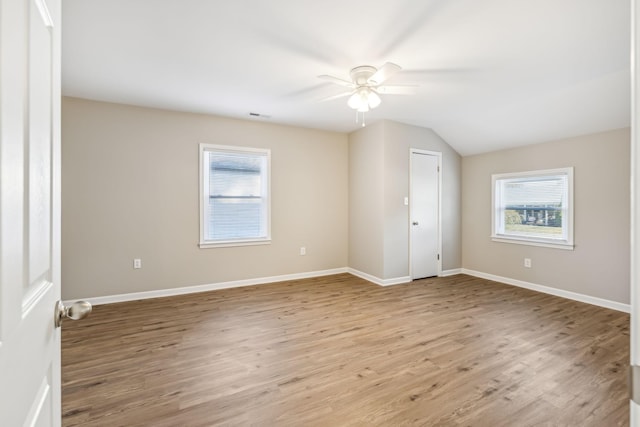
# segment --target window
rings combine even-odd
[[[270,151],[265,149],[259,149],[200,144],[200,184],[201,188],[200,217],[200,247],[214,247],[265,244],[270,243],[270,203],[269,199]]]
[[[492,175],[492,240],[502,242],[516,243],[540,246],[555,247],[565,249],[573,249],[573,168],[558,169],[517,173],[498,174]]]

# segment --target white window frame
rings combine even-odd
[[[242,246],[259,245],[271,244],[271,150],[267,149],[200,143],[199,148],[199,181],[200,229],[199,248],[212,248]],[[222,240],[208,240],[204,237],[208,235],[208,223],[206,213],[206,208],[208,201],[209,194],[208,163],[206,153],[211,151],[223,153],[240,154],[257,153],[266,156],[266,166],[267,170],[265,175],[266,179],[266,216],[265,220],[266,224],[266,236],[263,238],[242,238]]]
[[[573,167],[512,173],[492,174],[492,190],[491,239],[497,242],[510,243],[555,248],[569,250],[574,250],[574,202],[573,179]],[[505,181],[516,180],[525,180],[535,178],[543,178],[546,176],[557,176],[560,175],[567,175],[567,190],[565,195],[567,203],[563,204],[563,235],[561,239],[536,237],[523,235],[504,234],[504,216],[502,212],[504,209],[500,193],[501,183]]]

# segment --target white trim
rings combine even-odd
[[[411,210],[413,183],[412,176],[413,166],[412,153],[435,156],[437,159],[438,195],[438,207],[437,230],[437,243],[438,249],[437,272],[438,277],[442,275],[442,168],[442,152],[431,151],[414,148],[409,148],[409,212],[407,226],[408,224],[409,250],[409,280],[413,280],[412,259],[412,245],[411,224],[412,220],[411,215]]]
[[[446,277],[455,275],[460,274],[462,274],[462,268],[456,268],[458,269],[454,269],[446,270],[442,271],[439,277]]]
[[[462,268],[462,274],[465,274],[523,288],[564,298],[594,305],[627,313],[630,313],[630,305],[587,295],[564,290],[514,279],[498,276],[491,274]]]
[[[640,283],[640,266],[638,262],[640,258],[640,121],[638,116],[640,108],[640,76],[637,63],[640,59],[640,8],[637,0],[631,0],[631,7],[631,139],[631,224],[630,237],[631,247],[630,290],[632,307],[630,332],[630,358],[632,366],[640,364],[640,315],[640,293],[639,289]],[[636,405],[635,410],[640,417],[640,406]]]
[[[216,243],[209,242],[203,243],[199,243],[199,247],[203,249],[206,248],[235,247],[242,246],[271,245],[271,240],[269,239],[267,240],[263,239],[257,240],[250,239],[248,240],[227,241],[223,241]]]
[[[412,281],[411,276],[406,276],[388,279],[382,279],[364,272],[350,268],[348,268],[347,272],[353,275],[361,278],[368,281],[380,286],[388,286],[407,283]]]
[[[83,298],[93,305],[98,305],[180,295],[263,284],[348,273],[380,286],[387,286],[410,283],[412,279],[408,276],[386,279],[381,279],[375,276],[347,267],[333,269],[259,278],[216,283],[175,288],[98,297]],[[464,274],[532,290],[627,313],[630,313],[630,305],[577,293],[518,280],[472,270],[464,268],[443,271],[439,277],[445,277],[460,274]],[[71,300],[66,300],[63,304],[68,305],[81,298],[75,298]]]
[[[173,296],[224,289],[265,284],[277,282],[310,278],[345,273],[349,272],[347,267],[303,273],[298,273],[276,276],[241,280],[175,288],[159,290],[140,292],[97,297],[84,298],[84,300],[89,302],[93,305],[98,305],[154,298]],[[69,301],[64,301],[65,305],[72,303],[79,298],[75,298]]]
[[[637,63],[640,59],[640,9],[638,0],[631,0],[631,56],[630,60],[631,90],[631,135],[630,139],[631,151],[631,173],[630,216],[631,220],[630,235],[630,285],[631,305],[630,328],[630,365],[640,365],[640,265],[639,261],[640,257],[640,120],[638,116],[640,108],[640,76]],[[630,426],[637,426],[640,422],[640,405],[630,400]]]
[[[538,241],[534,238],[507,237],[504,235],[497,236],[491,236],[491,240],[495,242],[504,243],[508,243],[549,248],[567,250],[574,250],[574,245],[570,245],[565,243],[553,243],[550,240]]]
[[[249,147],[220,145],[204,143],[199,143],[199,150],[199,247],[202,249],[224,247],[245,246],[271,244],[271,150],[264,148],[255,148]],[[209,151],[214,151],[235,154],[244,154],[251,153],[260,155],[265,157],[266,163],[266,189],[262,190],[266,192],[266,216],[265,221],[266,235],[262,237],[246,239],[214,240],[205,240],[204,237],[207,233],[208,223],[204,215],[205,205],[204,195],[209,193],[209,182],[205,175],[209,173],[205,161],[205,153]]]

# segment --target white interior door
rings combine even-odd
[[[440,257],[440,209],[439,205],[440,195],[440,153],[428,152],[428,151],[412,149],[410,153],[410,247],[411,275],[412,279],[417,279],[439,275]]]
[[[4,426],[60,426],[60,335],[54,324],[54,306],[60,295],[60,33],[58,26],[60,15],[60,0],[0,0],[0,286],[0,424]]]

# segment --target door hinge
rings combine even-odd
[[[440,254],[437,254],[437,260],[440,260]]]
[[[636,404],[640,405],[640,366],[635,365],[631,365],[629,371],[629,393],[631,400],[635,402]]]
[[[437,166],[437,172],[440,172],[440,166]]]

